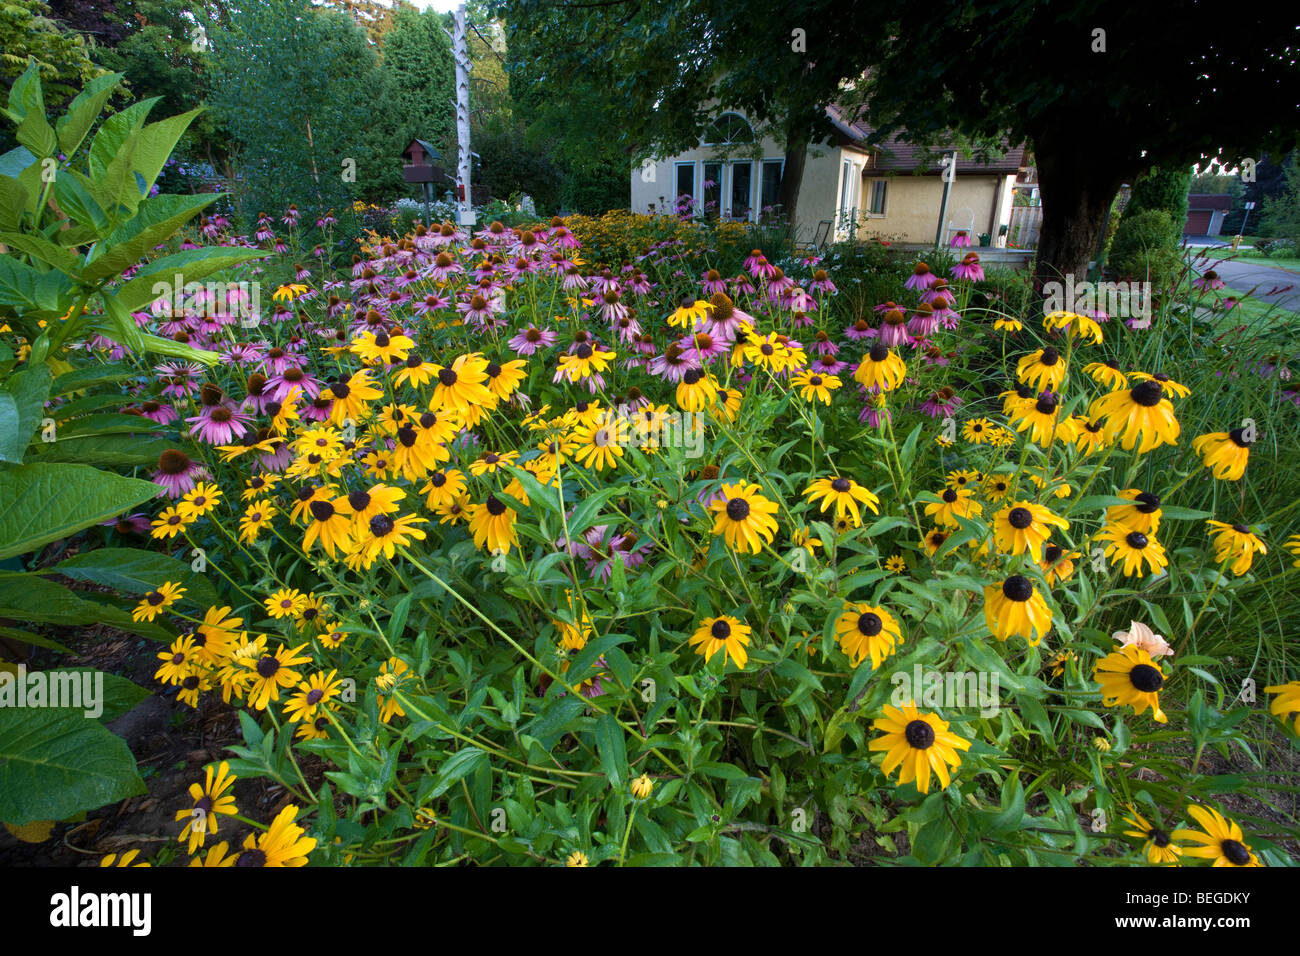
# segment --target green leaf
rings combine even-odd
[[[607,713],[601,715],[596,724],[595,734],[597,751],[600,758],[602,767],[611,786],[619,790],[627,781],[628,765],[625,745],[624,732],[613,715]]]
[[[203,109],[197,109],[143,126],[139,134],[132,159],[132,168],[142,179],[141,192],[148,193],[172,151],[193,120]]]
[[[135,103],[125,109],[106,118],[93,138],[90,149],[88,164],[92,177],[103,177],[126,144],[131,135],[143,126],[151,109],[162,97],[152,97]]]
[[[56,377],[52,385],[52,394],[59,395],[140,376],[138,368],[123,363],[94,365],[68,372]]]
[[[446,792],[452,785],[488,763],[488,753],[478,748],[470,746],[459,751],[443,762],[438,771],[436,782],[427,795],[428,799],[436,798]]]
[[[51,382],[49,369],[43,364],[29,367],[11,376],[0,396],[0,461],[16,464],[21,463],[32,436],[42,417],[45,403],[48,399]]]
[[[20,825],[36,820],[61,820],[147,791],[136,767],[136,762],[125,742],[96,721],[87,719],[79,713],[60,710],[0,707],[0,820]]]
[[[9,91],[8,110],[19,122],[30,112],[37,111],[43,116],[45,112],[44,100],[40,76],[40,63],[34,58],[30,58],[25,70],[13,83]]]
[[[215,605],[219,600],[215,589],[207,579],[192,569],[190,564],[167,555],[131,548],[95,548],[67,559],[50,570],[76,581],[85,581],[110,587],[119,592],[142,595],[169,581],[182,584],[188,591],[181,600],[201,606]]]
[[[19,125],[14,135],[17,142],[26,147],[38,158],[53,157],[57,148],[57,140],[54,129],[50,125],[43,114],[43,110],[31,109]]]
[[[66,308],[60,308],[65,302],[70,300],[73,286],[70,280],[60,272],[43,272],[10,256],[0,256],[0,306],[10,306],[22,313],[33,312],[60,313],[67,312]]]
[[[94,197],[75,175],[60,175],[56,177],[53,193],[58,206],[76,222],[92,227],[96,236],[102,239],[110,227],[109,221],[104,211]]]
[[[75,253],[39,236],[12,231],[2,231],[0,235],[0,242],[38,261],[42,262],[70,275],[76,274],[80,266],[79,258]]]
[[[113,231],[104,241],[106,249],[81,269],[80,276],[85,280],[94,281],[117,276],[171,236],[182,226],[218,198],[213,193],[198,196],[160,195],[143,200],[136,215]]]
[[[67,462],[97,465],[105,467],[126,467],[144,465],[155,465],[163,452],[176,447],[176,442],[167,439],[118,435],[95,435],[83,437],[59,438],[55,442],[41,446],[37,460],[44,462]]]
[[[97,77],[86,84],[82,91],[72,100],[64,114],[56,123],[56,131],[61,152],[70,157],[74,155],[110,97],[113,91],[125,74],[112,73]]]
[[[0,559],[20,555],[120,514],[141,503],[157,496],[160,490],[154,483],[107,473],[88,465],[35,462],[0,472],[0,500],[7,506],[0,516]]]
[[[0,575],[0,617],[31,622],[75,627],[96,624],[104,624],[157,641],[170,641],[175,635],[156,624],[133,621],[129,612],[117,607],[85,599],[70,589],[33,573]]]

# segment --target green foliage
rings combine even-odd
[[[367,131],[373,129],[381,80],[376,56],[361,28],[339,11],[314,6],[307,0],[270,0],[236,9],[228,26],[213,28],[211,106],[221,126],[234,139],[241,181],[231,185],[235,200],[246,217],[262,211],[277,213],[296,199],[308,220],[329,209],[339,210],[366,185],[380,182],[382,164],[398,161],[383,154]]]
[[[1120,223],[1150,210],[1161,210],[1167,214],[1171,224],[1170,242],[1175,246],[1179,245],[1188,210],[1188,195],[1192,179],[1191,169],[1155,167],[1138,179],[1133,185],[1130,199],[1124,210]]]
[[[1123,278],[1139,281],[1151,281],[1156,288],[1164,287],[1182,265],[1177,243],[1170,237],[1174,227],[1168,211],[1149,209],[1129,217],[1122,218],[1111,244],[1107,265],[1110,271]]]
[[[1294,254],[1295,247],[1300,246],[1300,164],[1293,155],[1284,166],[1285,186],[1281,196],[1271,202],[1266,206],[1260,221],[1260,232],[1267,236],[1291,241],[1290,254]]]

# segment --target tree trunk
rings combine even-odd
[[[808,151],[809,137],[806,128],[797,130],[787,130],[784,158],[784,165],[779,195],[781,213],[789,223],[792,231],[796,229],[796,218],[799,195]]]
[[[1035,265],[1035,289],[1041,292],[1045,282],[1065,282],[1066,275],[1072,275],[1075,282],[1086,281],[1088,263],[1093,257],[1119,186],[1132,178],[1134,171],[1123,167],[1117,157],[1109,157],[1079,148],[1078,143],[1050,137],[1034,142],[1043,214]]]

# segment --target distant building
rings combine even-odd
[[[1221,233],[1224,219],[1231,208],[1231,197],[1227,194],[1199,194],[1193,193],[1188,196],[1188,213],[1182,232],[1184,236],[1215,236]]]

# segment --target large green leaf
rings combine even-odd
[[[139,101],[105,119],[93,139],[90,148],[88,166],[93,177],[103,176],[117,157],[132,134],[143,126],[151,109],[162,98],[154,97]]]
[[[42,272],[9,256],[0,256],[0,306],[13,306],[21,312],[39,311],[64,313],[67,307],[60,310],[60,306],[71,297],[73,287],[71,281],[61,273],[56,271]]]
[[[88,465],[37,462],[0,471],[0,500],[6,507],[0,515],[0,559],[23,554],[115,516],[158,495],[161,489],[154,483],[105,472]]]
[[[61,374],[53,381],[52,394],[59,395],[139,376],[140,372],[136,367],[122,363],[92,365]]]
[[[31,112],[35,111],[43,116],[45,112],[43,93],[40,75],[40,64],[34,58],[29,61],[23,73],[15,80],[10,88],[8,100],[8,111],[14,121],[21,121]]]
[[[121,608],[87,599],[69,588],[33,573],[0,575],[0,617],[28,622],[74,627],[103,624],[157,641],[171,641],[173,633],[156,624],[133,621],[129,612]]]
[[[132,353],[138,355],[144,351],[143,333],[130,312],[121,305],[112,295],[105,291],[100,296],[104,306],[104,315],[95,324],[105,336],[124,346]]]
[[[136,767],[136,762],[125,742],[96,721],[67,710],[0,707],[0,821],[21,825],[36,820],[61,820],[147,791]]]
[[[157,245],[169,238],[183,225],[217,198],[213,193],[201,196],[159,195],[142,202],[136,216],[113,231],[104,242],[106,250],[81,270],[81,276],[90,282],[118,275],[131,266]]]
[[[87,437],[60,438],[54,443],[39,446],[39,460],[43,462],[71,462],[98,465],[105,467],[124,467],[148,465],[156,465],[162,452],[176,447],[176,442],[166,439],[112,435],[96,435]]]
[[[133,155],[132,169],[142,178],[142,189],[147,194],[154,184],[166,161],[192,121],[203,109],[199,108],[146,125],[141,131]]]
[[[0,242],[39,261],[71,274],[76,272],[80,266],[79,258],[75,253],[39,236],[11,231],[2,231],[0,235]]]
[[[65,155],[72,157],[78,149],[123,75],[119,72],[98,77],[90,81],[73,100],[62,117],[55,123],[60,148]]]
[[[128,309],[139,310],[160,297],[161,286],[166,283],[167,289],[162,295],[171,296],[176,285],[176,275],[181,275],[181,289],[187,283],[200,280],[219,271],[256,259],[268,256],[268,252],[220,246],[214,246],[182,251],[155,259],[140,268],[129,281],[121,286],[117,293],[118,300]]]
[[[142,595],[168,581],[183,585],[188,590],[183,599],[198,605],[211,605],[217,603],[217,594],[211,583],[202,575],[193,571],[190,564],[164,554],[130,548],[96,548],[69,558],[57,565],[51,570],[73,580],[89,582],[110,587],[115,591],[133,595]]]
[[[92,227],[94,236],[102,238],[109,231],[109,221],[103,210],[90,191],[81,183],[77,175],[61,175],[56,178],[54,189],[55,199],[61,209],[76,222]]]
[[[105,413],[76,418],[60,425],[58,431],[59,437],[78,437],[94,435],[120,434],[147,435],[159,432],[159,425],[140,415],[113,413]]]
[[[0,392],[0,461],[18,464],[22,462],[27,446],[42,417],[45,403],[48,399],[52,376],[45,365],[26,368],[10,377]]]

